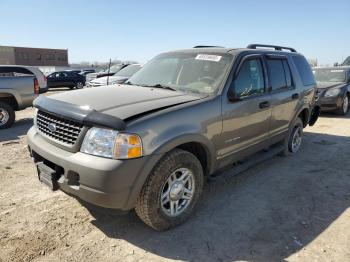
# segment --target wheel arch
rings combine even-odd
[[[215,160],[215,150],[214,146],[205,136],[194,134],[190,134],[186,135],[182,135],[172,139],[157,149],[155,150],[154,154],[162,154],[167,153],[176,148],[184,150],[189,152],[196,156],[201,163],[203,170],[204,174],[207,175],[211,174],[214,170],[216,161]]]
[[[16,96],[12,93],[5,93],[1,92],[0,95],[0,101],[5,103],[7,104],[13,108],[13,110],[17,110],[19,109],[19,105]]]

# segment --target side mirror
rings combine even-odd
[[[242,99],[236,95],[234,85],[233,85],[229,88],[228,92],[227,97],[228,95],[228,100],[232,102],[234,102],[241,101]]]

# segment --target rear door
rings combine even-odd
[[[294,80],[291,73],[290,65],[286,56],[280,55],[267,55],[265,59],[267,67],[268,76],[269,90],[271,97],[272,115],[270,125],[270,137],[274,137],[283,136],[288,130],[290,122],[292,119],[300,97],[300,93],[296,89]]]
[[[228,156],[237,152],[262,143],[268,140],[269,125],[271,116],[270,99],[270,95],[267,91],[266,70],[263,61],[262,55],[248,55],[243,58],[233,79],[230,88],[233,88],[238,100],[233,102],[225,98],[222,105],[223,121],[223,131],[221,139],[222,143],[219,150],[219,158]]]

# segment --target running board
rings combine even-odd
[[[221,179],[223,179],[235,176],[249,169],[254,166],[267,160],[275,156],[280,153],[284,150],[284,146],[282,143],[281,145],[277,145],[268,149],[266,152],[266,150],[258,152],[259,153],[254,154],[242,161],[239,161],[222,169],[210,176],[208,178],[209,181],[213,181]]]

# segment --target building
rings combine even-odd
[[[33,48],[22,47],[4,46],[0,46],[0,64],[10,65],[8,64],[17,65],[42,66],[62,66],[64,67],[68,66],[68,49],[55,49]]]

